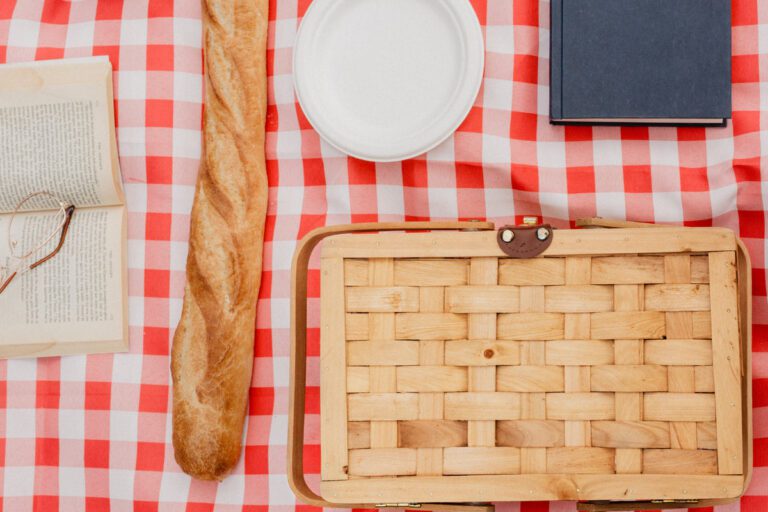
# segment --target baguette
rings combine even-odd
[[[203,0],[203,15],[205,62],[205,102],[203,136],[203,152],[192,211],[183,312],[173,339],[171,368],[173,387],[173,442],[176,461],[185,472],[199,479],[220,480],[237,464],[241,451],[242,435],[252,374],[255,315],[260,284],[264,227],[268,195],[264,149],[267,100],[266,51],[268,0]]]

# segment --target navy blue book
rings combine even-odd
[[[731,15],[730,0],[551,0],[550,119],[552,123],[699,125],[724,125],[731,116]]]

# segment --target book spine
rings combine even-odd
[[[551,0],[550,25],[550,120],[554,121],[562,119],[562,29],[562,20],[563,0]]]

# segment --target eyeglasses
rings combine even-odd
[[[0,295],[6,290],[15,277],[36,268],[55,257],[60,251],[65,241],[76,206],[47,191],[40,191],[26,196],[15,207],[7,228],[7,240],[9,253],[4,265],[0,260]],[[31,217],[27,212],[33,210],[37,213]]]

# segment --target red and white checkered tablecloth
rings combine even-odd
[[[0,0],[0,63],[107,54],[113,63],[120,159],[129,209],[130,354],[0,361],[0,490],[2,511],[294,511],[307,508],[296,503],[285,478],[289,356],[289,267],[296,240],[313,228],[328,224],[378,220],[484,218],[508,223],[530,213],[562,227],[577,217],[595,215],[644,221],[725,226],[737,231],[750,249],[754,270],[754,477],[742,503],[716,508],[717,512],[768,512],[768,304],[766,300],[766,207],[768,195],[768,135],[768,0],[733,0],[733,121],[724,129],[681,128],[555,127],[548,124],[548,0],[471,0],[483,27],[487,47],[485,81],[469,118],[452,138],[425,156],[401,163],[373,164],[347,158],[321,141],[298,108],[291,81],[291,55],[297,26],[310,0],[270,1],[268,158],[270,188],[263,279],[256,334],[256,355],[244,454],[235,472],[220,484],[194,481],[181,472],[174,460],[171,439],[169,347],[181,309],[189,216],[200,153],[202,87],[200,0]],[[316,483],[319,470],[317,269],[311,284],[307,455],[307,470]],[[572,502],[501,504],[500,512],[574,511]]]

